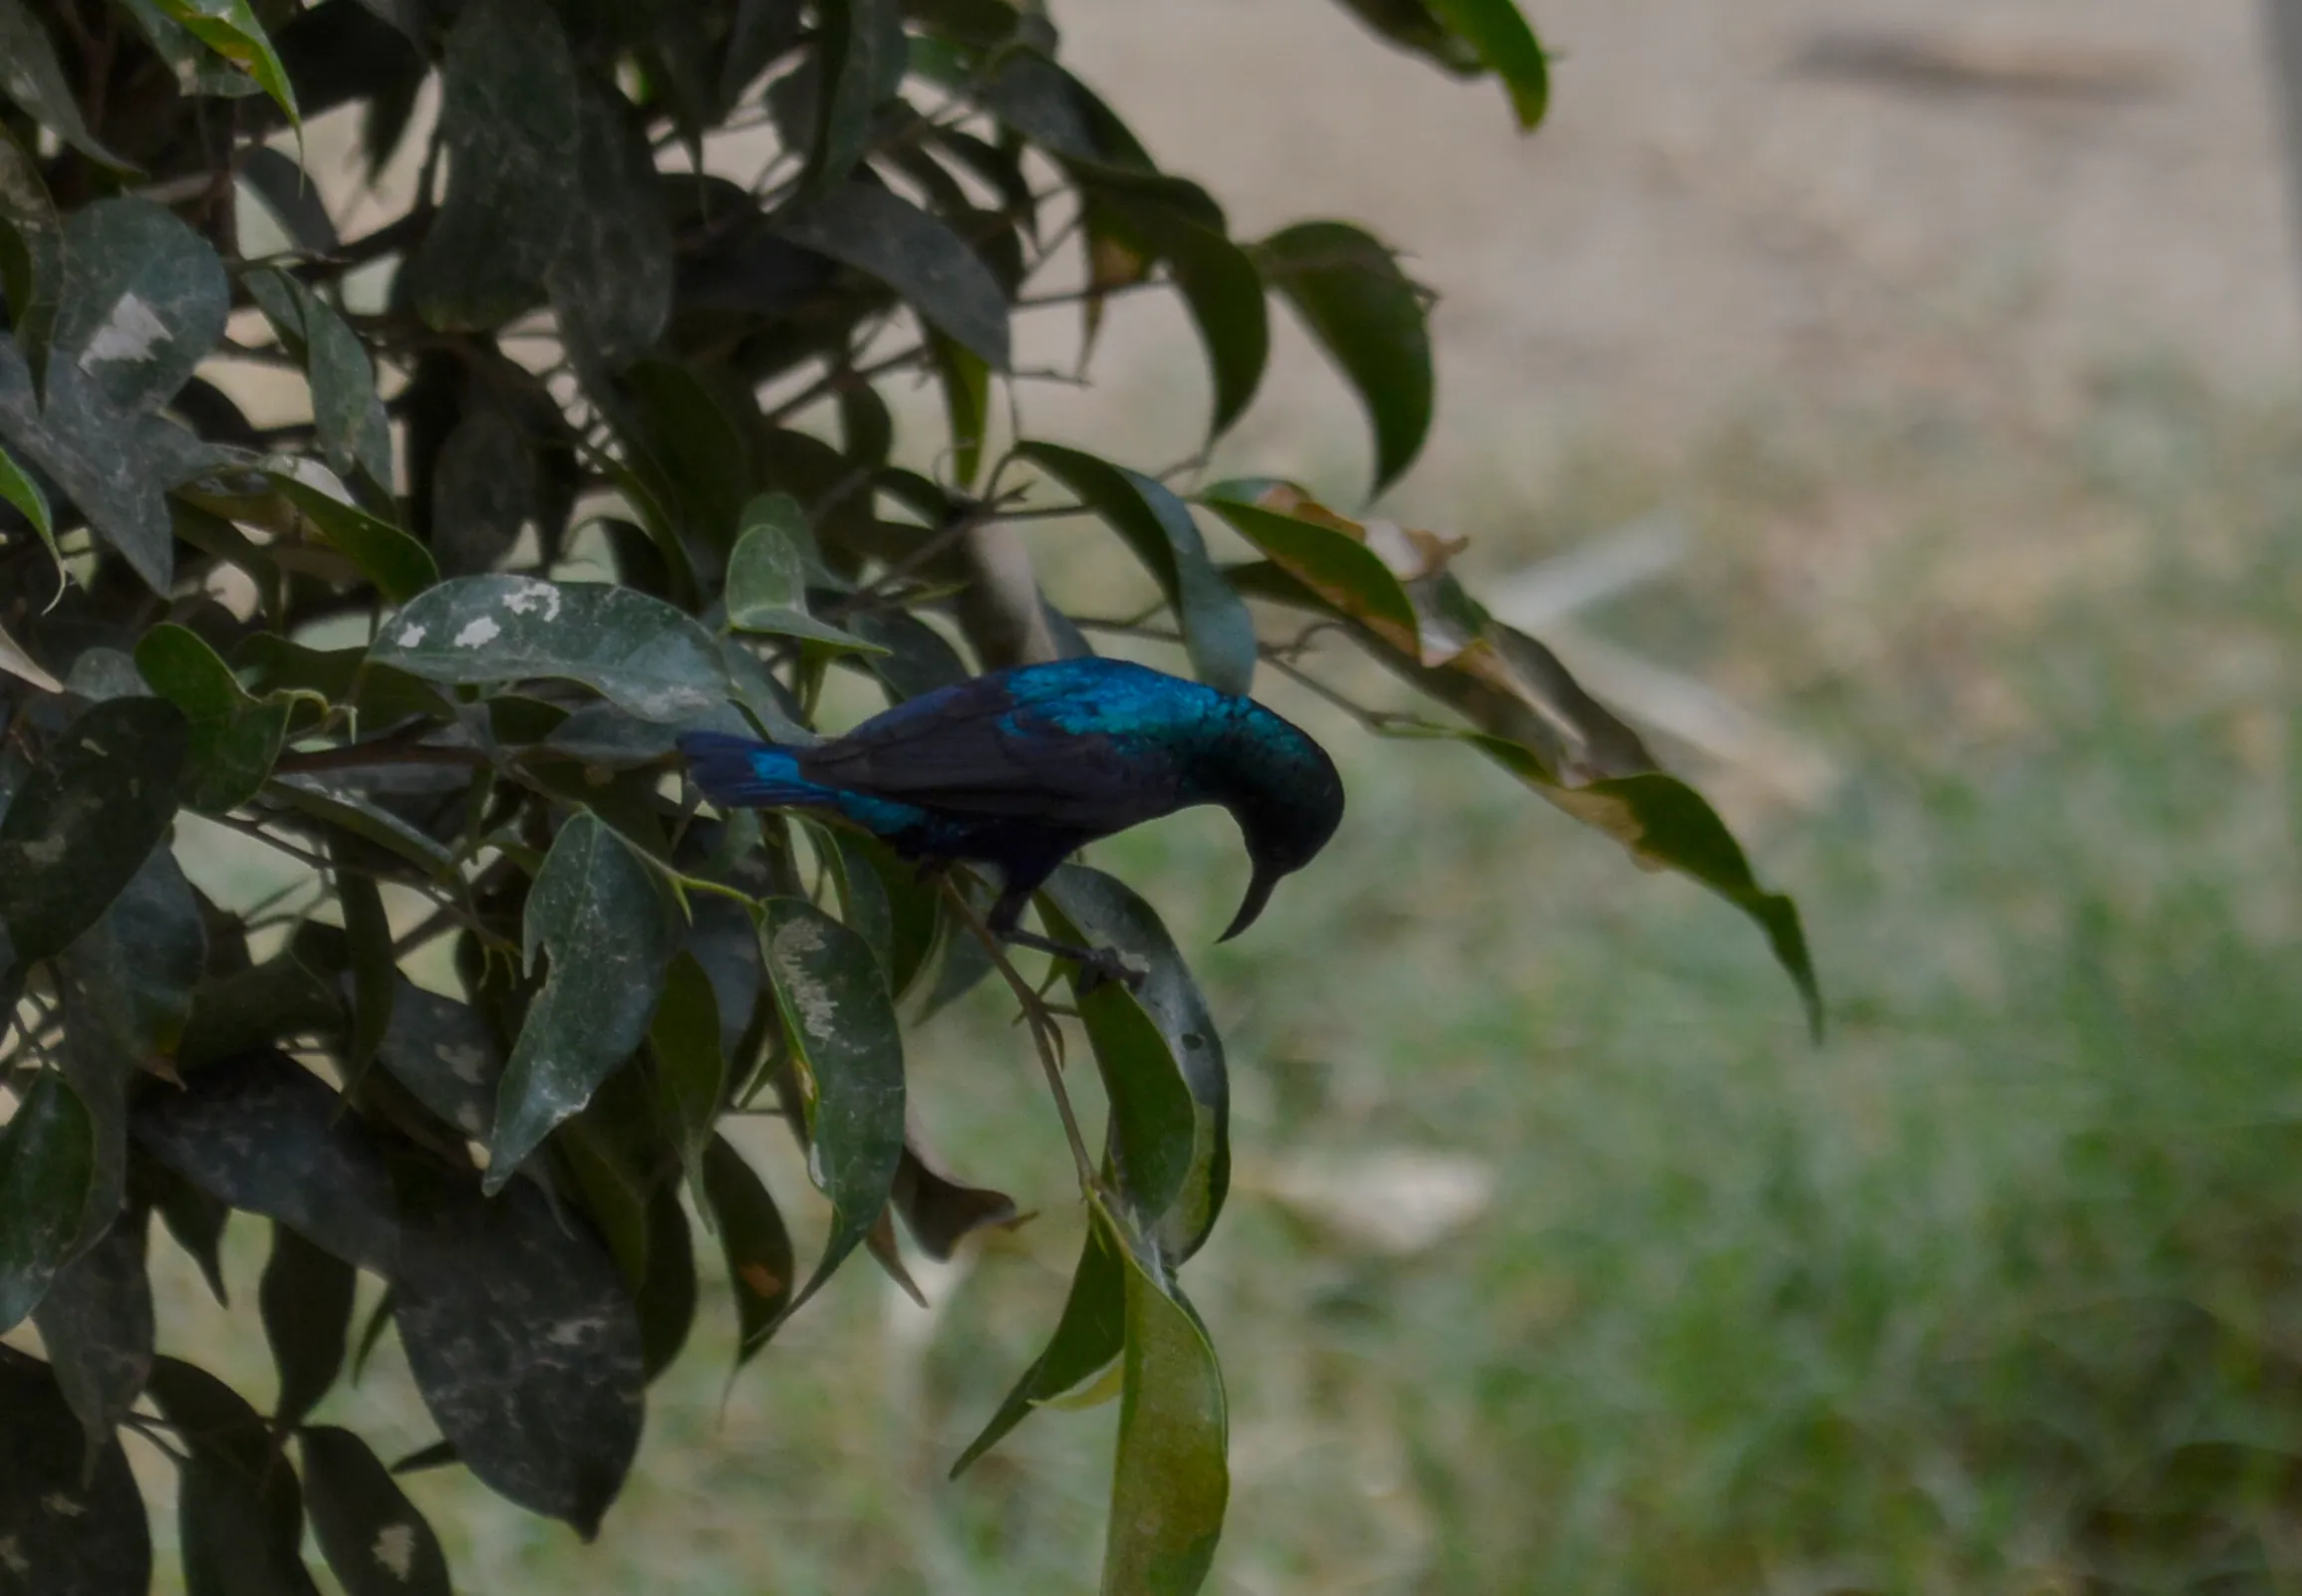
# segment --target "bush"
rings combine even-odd
[[[303,1590],[302,1523],[348,1590],[446,1590],[439,1546],[367,1443],[309,1418],[349,1361],[396,1333],[442,1441],[405,1463],[457,1462],[507,1499],[592,1532],[633,1461],[647,1383],[680,1354],[699,1298],[693,1214],[724,1257],[746,1358],[858,1247],[903,1278],[895,1218],[934,1256],[1015,1207],[942,1171],[905,1123],[902,1029],[996,972],[1009,983],[1058,1097],[1065,1026],[1084,1032],[1109,1108],[1100,1159],[1065,1112],[1093,1224],[1062,1319],[962,1466],[1045,1399],[1114,1370],[1122,1402],[1106,1579],[1114,1591],[1195,1589],[1225,1511],[1224,1399],[1214,1354],[1176,1279],[1221,1212],[1229,1165],[1222,1046],[1183,960],[1143,900],[1089,868],[1066,868],[1038,903],[1049,930],[1126,950],[1149,977],[1048,1000],[983,936],[975,884],[924,882],[872,839],[781,813],[698,817],[673,741],[700,726],[805,741],[831,672],[860,673],[897,700],[986,668],[1086,650],[1084,627],[1041,598],[1014,523],[1060,513],[1098,520],[1157,582],[1168,621],[1105,624],[1171,646],[1202,680],[1244,692],[1262,666],[1314,685],[1298,639],[1261,640],[1259,612],[1340,632],[1454,713],[1444,724],[1358,712],[1377,732],[1468,738],[1567,810],[1743,906],[1815,1004],[1795,911],[1760,888],[1718,819],[1530,640],[1489,619],[1447,570],[1457,542],[1338,515],[1277,479],[1196,488],[1029,436],[1008,326],[1020,310],[1075,306],[1082,363],[1107,299],[1148,286],[1176,292],[1206,345],[1216,437],[1255,397],[1273,296],[1293,308],[1366,403],[1380,489],[1417,454],[1433,410],[1424,295],[1365,231],[1321,220],[1241,242],[1199,185],[1160,170],[1114,113],[1059,65],[1048,21],[998,0],[695,0],[625,7],[552,0],[0,4],[0,657],[9,732],[0,769],[0,974],[13,1015],[0,1172],[0,1329],[32,1319],[48,1360],[0,1348],[0,1569],[42,1593],[144,1590],[150,1539],[117,1432],[127,1424],[172,1456],[188,1589]],[[210,1275],[232,1209],[272,1222],[258,1309],[281,1379],[268,1417],[202,1369],[155,1355],[145,1238],[153,1212]],[[1507,0],[1352,3],[1373,28],[1455,72],[1500,74],[1522,127],[1543,114],[1544,56]],[[350,239],[303,156],[304,118],[354,116],[370,179],[414,144],[422,172],[397,211]],[[830,1210],[805,1272],[776,1199],[717,1127],[754,1102],[779,1108]],[[271,903],[204,895],[177,862],[221,827],[280,854],[298,874]],[[901,450],[885,385],[929,374],[942,390],[945,435]],[[231,396],[260,367],[300,376],[309,415],[259,426]],[[774,158],[737,179],[734,133],[765,127]],[[1235,532],[1253,558],[1219,565],[1201,517]],[[356,1331],[357,1273],[389,1287]],[[415,111],[436,72],[436,126]]]

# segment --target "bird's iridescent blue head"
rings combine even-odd
[[[1339,824],[1345,803],[1341,779],[1330,757],[1306,732],[1262,706],[1240,699],[1219,778],[1219,799],[1238,822],[1254,868],[1250,886],[1236,917],[1219,940],[1239,935],[1261,915],[1280,879],[1305,866],[1325,846]]]

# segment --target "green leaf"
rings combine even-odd
[[[662,536],[677,550],[681,528],[698,551],[731,549],[752,477],[752,447],[728,407],[686,366],[666,360],[637,361],[619,379],[630,399],[631,424],[618,423],[633,451],[633,470],[658,504],[676,512],[683,527],[662,527]]]
[[[15,1328],[39,1304],[77,1237],[95,1177],[94,1131],[87,1110],[59,1074],[40,1071],[0,1136],[0,1333]]]
[[[586,1226],[565,1223],[531,1183],[514,1183],[493,1198],[482,1198],[475,1184],[444,1170],[410,1171],[403,1190],[407,1237],[396,1279],[399,1336],[421,1393],[445,1439],[484,1485],[529,1510],[567,1521],[588,1541],[628,1471],[639,1441],[644,1383],[642,1341],[635,1311],[614,1261]]]
[[[275,490],[330,544],[350,558],[388,601],[403,604],[415,599],[437,581],[437,570],[429,551],[406,532],[317,485],[280,469],[265,473]]]
[[[280,1220],[347,1261],[390,1277],[400,1252],[399,1209],[382,1154],[361,1119],[346,1113],[342,1097],[315,1076],[276,1051],[243,1052],[187,1072],[183,1089],[140,1095],[131,1124],[138,1144],[154,1158],[228,1205]]]
[[[291,707],[286,700],[256,701],[241,686],[228,665],[195,633],[168,622],[146,631],[135,651],[139,669],[157,694],[181,710],[190,730],[181,801],[207,814],[223,814],[251,800],[263,786],[280,751]]]
[[[1471,47],[1481,64],[1498,75],[1508,90],[1521,131],[1530,133],[1542,123],[1550,100],[1548,59],[1537,37],[1513,0],[1425,0],[1434,14],[1457,36]]]
[[[981,358],[944,335],[931,333],[930,340],[940,386],[944,394],[952,443],[956,483],[962,490],[972,488],[979,477],[983,453],[990,426],[990,366]]]
[[[563,825],[526,900],[523,954],[530,971],[539,950],[550,958],[545,985],[530,1007],[500,1083],[485,1189],[497,1193],[553,1128],[583,1107],[606,1077],[628,1060],[644,1041],[668,967],[679,945],[674,914],[653,871],[635,851],[594,815],[582,811]]]
[[[1675,868],[1722,895],[1759,923],[1801,995],[1812,1032],[1820,1034],[1824,1010],[1795,905],[1759,888],[1739,847],[1700,795],[1663,772],[1637,733],[1588,694],[1546,646],[1487,615],[1446,568],[1459,543],[1381,523],[1358,524],[1335,514],[1284,483],[1229,483],[1209,490],[1210,502],[1273,558],[1268,566],[1237,568],[1229,576],[1241,590],[1341,619],[1350,635],[1390,669],[1470,721],[1470,727],[1412,727],[1394,734],[1458,738],[1480,748],[1560,808],[1615,839],[1643,865]]]
[[[670,722],[706,712],[728,698],[729,682],[717,643],[709,632],[673,606],[629,589],[599,584],[560,584],[527,577],[486,575],[452,579],[419,596],[386,625],[370,659],[428,680],[491,686],[535,677],[571,679],[589,685],[629,712],[649,721]]]
[[[228,1292],[222,1273],[220,1249],[222,1235],[230,1217],[230,1207],[164,1166],[148,1162],[140,1167],[140,1180],[148,1182],[155,1192],[154,1203],[171,1238],[194,1261],[218,1306],[228,1305]]]
[[[116,1430],[144,1390],[153,1359],[154,1314],[146,1267],[147,1210],[139,1205],[119,1215],[94,1244],[58,1271],[32,1317],[53,1362],[57,1384],[81,1422],[91,1471],[99,1466]]]
[[[44,371],[62,278],[61,223],[34,154],[5,127],[0,127],[0,292],[6,295],[16,343],[35,381]]]
[[[210,464],[216,453],[176,424],[147,413],[176,393],[222,336],[229,309],[228,281],[212,248],[166,209],[139,197],[100,200],[74,212],[63,226],[57,252],[65,265],[45,364],[46,399],[35,392],[32,370],[12,341],[0,335],[0,431],[24,459],[45,472],[155,592],[166,592],[173,574],[173,536],[165,491]]]
[[[1147,1234],[1175,1204],[1193,1171],[1197,1128],[1194,1104],[1160,1031],[1139,999],[1120,983],[1106,982],[1077,997],[1077,1004],[1109,1102],[1109,1157],[1132,1221]]]
[[[1002,373],[1009,369],[1008,307],[999,283],[974,249],[942,220],[883,187],[850,181],[776,224],[779,235],[881,281],[929,323]]]
[[[469,1139],[484,1140],[491,1132],[504,1061],[496,1036],[479,1012],[466,1004],[417,986],[399,976],[387,1028],[378,1049],[377,1061],[435,1115]]]
[[[122,170],[134,170],[132,165],[105,147],[91,133],[62,71],[49,36],[21,0],[0,0],[0,90],[32,118],[57,133],[64,140],[101,163]]]
[[[808,553],[813,544],[802,507],[787,494],[775,493],[756,497],[743,508],[740,533],[727,565],[725,599],[728,625],[737,631],[793,637],[846,652],[885,653],[883,649],[809,616],[806,604]]]
[[[288,350],[305,364],[311,392],[315,428],[325,456],[335,472],[349,479],[357,469],[387,491],[394,482],[392,442],[387,414],[377,389],[373,365],[364,345],[335,309],[293,274],[275,268],[248,272],[243,280]]]
[[[4,448],[0,448],[0,500],[5,500],[26,518],[47,548],[55,563],[60,583],[64,577],[62,559],[56,540],[52,515],[46,496],[36,481],[26,474]]]
[[[719,1006],[711,978],[692,952],[683,951],[670,962],[648,1038],[655,1067],[651,1079],[663,1131],[696,1185],[701,1186],[704,1156],[725,1096],[726,1084]]]
[[[303,1238],[292,1227],[274,1221],[271,1251],[259,1284],[259,1311],[280,1379],[274,1418],[285,1426],[298,1426],[334,1385],[344,1366],[356,1285],[355,1269],[335,1254]]]
[[[1065,929],[1057,932],[1081,943],[1113,947],[1146,972],[1135,995],[1163,1041],[1168,1062],[1190,1097],[1194,1126],[1188,1171],[1175,1201],[1165,1208],[1149,1231],[1171,1266],[1190,1258],[1210,1235],[1227,1196],[1230,1178],[1229,1087],[1223,1041],[1205,999],[1164,926],[1147,903],[1116,879],[1083,866],[1065,866],[1051,878],[1040,894],[1042,905],[1051,903]],[[1120,1059],[1116,1044],[1130,1040],[1124,1021],[1112,1037],[1114,1058],[1106,1062],[1098,1042],[1098,1060],[1107,1076]],[[1159,1061],[1142,1050],[1140,1067],[1156,1069]]]
[[[174,707],[158,699],[127,697],[93,705],[59,735],[24,780],[0,825],[0,924],[7,931],[20,969],[61,950],[92,926],[133,879],[171,821],[187,738],[186,722]]]
[[[1212,1563],[1224,1520],[1228,1494],[1227,1410],[1220,1369],[1204,1328],[1179,1291],[1163,1283],[1130,1253],[1123,1258],[1126,1323],[1121,1408],[1102,1588],[1107,1596],[1186,1596],[1200,1590]]]
[[[172,19],[256,82],[295,126],[302,126],[292,85],[266,33],[245,0],[158,0],[158,4]]]
[[[770,898],[760,930],[762,951],[796,1072],[809,1142],[810,1173],[834,1205],[831,1229],[813,1274],[787,1311],[795,1310],[869,1232],[885,1207],[903,1151],[905,1087],[901,1033],[876,960],[866,939],[802,899]]]
[[[820,11],[821,23],[814,73],[816,98],[813,140],[802,185],[803,191],[819,193],[844,182],[865,152],[876,108],[898,90],[908,59],[899,0],[826,0]]]
[[[1251,689],[1258,657],[1253,619],[1245,603],[1214,568],[1202,536],[1185,503],[1154,478],[1065,446],[1032,441],[1018,444],[1015,453],[1047,470],[1120,534],[1160,584],[1180,621],[1197,677],[1220,690],[1244,694]]]
[[[12,1348],[0,1347],[0,1413],[6,1413],[9,1444],[0,1450],[0,1534],[13,1552],[11,1572],[25,1596],[147,1596],[151,1581],[151,1545],[143,1495],[118,1439],[106,1439],[91,1469],[85,1469],[79,1425],[48,1366]]]
[[[1391,252],[1366,232],[1342,222],[1312,221],[1289,227],[1255,247],[1266,278],[1289,299],[1312,336],[1342,371],[1365,406],[1376,437],[1374,491],[1378,493],[1412,462],[1428,433],[1433,410],[1433,374],[1425,308],[1421,293],[1399,268]]]
[[[442,570],[450,576],[486,572],[512,550],[524,525],[538,516],[540,483],[536,456],[516,417],[502,405],[481,403],[467,407],[440,447],[432,478],[431,547]]]
[[[177,1511],[186,1596],[310,1596],[314,1588],[300,1557],[302,1502],[298,1478],[277,1452],[262,1418],[236,1393],[204,1371],[172,1358],[156,1360],[148,1389],[189,1458],[179,1470]]]
[[[66,1077],[90,1114],[95,1132],[96,1177],[81,1234],[85,1240],[109,1225],[120,1211],[127,1171],[128,1092],[140,1073],[175,1052],[191,1012],[193,995],[205,969],[207,942],[197,901],[168,848],[155,845],[138,872],[100,920],[56,958],[54,969],[66,1027],[61,1062]]]
[[[400,981],[388,916],[375,879],[346,867],[338,853],[335,881],[351,950],[354,981],[351,1039],[343,1061],[347,1085],[355,1084],[376,1056],[389,1027]]]
[[[956,1477],[987,1453],[1036,1407],[1083,1384],[1123,1354],[1127,1317],[1126,1266],[1102,1216],[1091,1212],[1084,1248],[1056,1327],[1046,1347],[1020,1377],[982,1432],[953,1464],[950,1475]]]
[[[434,1531],[365,1442],[348,1430],[311,1426],[300,1433],[307,1510],[324,1557],[348,1596],[452,1596],[446,1561]]]
[[[297,160],[272,145],[259,144],[241,151],[235,175],[240,183],[256,196],[303,252],[313,256],[335,255],[343,242],[318,187]]]
[[[490,330],[538,303],[581,201],[584,170],[581,80],[568,38],[544,0],[475,0],[463,8],[445,41],[440,122],[449,179],[441,211],[406,267],[417,309],[428,324],[442,331]]]
[[[699,1297],[699,1283],[692,1235],[675,1182],[658,1186],[648,1201],[648,1265],[645,1279],[635,1298],[642,1342],[644,1379],[652,1383],[676,1361],[692,1330]]]
[[[1209,440],[1227,432],[1251,403],[1268,365],[1270,338],[1266,287],[1254,259],[1225,233],[1221,210],[1195,185],[1176,179],[1082,170],[1079,179],[1092,200],[1098,239],[1116,230],[1133,236],[1128,241],[1165,264],[1186,305],[1208,360],[1214,389]],[[1105,287],[1127,280],[1134,270],[1112,261],[1093,273]]]
[[[1245,538],[1339,613],[1363,623],[1386,643],[1410,657],[1420,657],[1419,633],[1415,608],[1398,580],[1380,558],[1363,543],[1334,528],[1252,503],[1247,485],[1224,483],[1205,490],[1201,499]]]
[[[952,1257],[962,1239],[980,1229],[1010,1226],[1018,1221],[1018,1209],[1012,1197],[1002,1192],[961,1181],[944,1169],[924,1144],[917,1125],[907,1127],[905,1151],[890,1197],[920,1249],[940,1261]]]
[[[576,200],[561,248],[544,275],[565,335],[613,371],[646,353],[660,335],[671,310],[674,275],[674,247],[654,158],[645,133],[622,96],[601,84],[586,81],[580,96]]]
[[[446,847],[359,792],[319,776],[293,775],[275,779],[268,792],[292,809],[328,826],[342,829],[410,863],[420,874],[443,882],[453,877],[454,858]]]
[[[790,1237],[770,1194],[753,1170],[722,1137],[714,1136],[705,1148],[702,1160],[702,1195],[709,1203],[729,1272],[738,1321],[739,1336],[734,1365],[738,1369],[764,1346],[789,1308],[796,1284],[796,1261]]]

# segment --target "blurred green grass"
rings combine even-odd
[[[1588,625],[1725,689],[1827,748],[1842,778],[1818,809],[1788,809],[1751,772],[1688,769],[1732,811],[1766,880],[1800,899],[1835,1015],[1827,1046],[1807,1047],[1793,996],[1748,924],[1683,881],[1649,878],[1462,748],[1370,741],[1328,711],[1276,694],[1335,747],[1351,796],[1339,841],[1243,941],[1211,948],[1241,884],[1235,840],[1220,817],[1182,816],[1095,852],[1157,903],[1200,966],[1232,1048],[1239,1183],[1227,1219],[1185,1278],[1226,1359],[1236,1489],[1213,1589],[1238,1593],[2275,1590],[2302,1583],[2302,1049],[2292,642],[2302,603],[2302,435],[2295,416],[2147,369],[2112,374],[2051,430],[1916,402],[1889,413],[1759,414],[1674,457],[1590,442],[1540,506],[1431,501],[1414,518],[1474,534],[1492,572],[1663,506],[1698,530],[1688,565]],[[1042,1413],[957,1484],[943,1472],[1052,1323],[1081,1228],[1059,1136],[1025,1044],[988,990],[919,1033],[912,1075],[928,1126],[968,1177],[1012,1191],[1039,1216],[927,1283],[932,1316],[857,1262],[724,1395],[727,1295],[711,1280],[691,1355],[655,1390],[640,1467],[594,1547],[501,1505],[448,1469],[413,1479],[468,1590],[692,1593],[1073,1592],[1093,1583],[1113,1410]],[[1406,1248],[1378,1246],[1325,1192],[1410,1150],[1487,1179],[1485,1209]],[[235,1317],[204,1311],[173,1256],[163,1337],[269,1394],[252,1304],[259,1235],[234,1229]],[[323,1411],[411,1451],[432,1438],[390,1345],[360,1387]],[[786,1205],[812,1219],[801,1174],[764,1125],[754,1145]]]

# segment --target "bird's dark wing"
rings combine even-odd
[[[1096,732],[1067,731],[1028,705],[1019,705],[996,677],[978,677],[905,702],[838,739],[797,751],[801,773],[812,782],[967,814],[1017,818],[1102,833],[1167,813],[1176,806],[1177,774],[1172,757],[1155,745]]]

